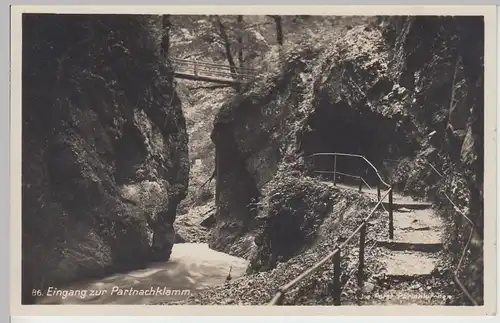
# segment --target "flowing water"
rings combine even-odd
[[[230,267],[232,267],[231,275],[233,279],[243,275],[249,263],[244,259],[236,257],[209,249],[208,244],[196,243],[184,243],[174,245],[170,261],[153,263],[148,268],[125,273],[116,274],[105,278],[90,281],[77,283],[61,288],[50,290],[51,294],[40,299],[38,304],[134,304],[138,305],[182,300],[195,293],[208,288],[223,284],[229,272]]]

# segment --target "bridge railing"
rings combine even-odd
[[[234,67],[234,73],[230,66],[226,65],[202,62],[199,62],[195,60],[188,60],[173,58],[170,59],[174,69],[178,72],[184,72],[196,76],[211,76],[227,78],[238,80],[252,80],[257,76],[257,72],[255,70],[246,68],[238,67]]]
[[[351,154],[339,153],[316,153],[305,158],[312,158],[316,156],[323,156],[327,155],[334,156],[334,180],[337,173],[336,164],[336,160],[338,156],[350,157],[360,159],[367,163],[373,169],[377,175],[380,183],[389,188],[382,197],[378,189],[378,201],[369,213],[347,239],[321,260],[295,278],[285,285],[281,287],[268,305],[283,305],[287,292],[296,285],[316,272],[326,264],[332,261],[334,265],[333,292],[334,305],[341,305],[341,297],[342,287],[340,282],[341,272],[341,257],[342,251],[353,239],[359,232],[359,256],[357,270],[357,282],[358,286],[362,286],[364,282],[364,274],[366,235],[367,224],[377,210],[382,204],[384,199],[388,196],[389,198],[388,210],[389,216],[389,233],[390,239],[393,239],[393,189],[391,185],[385,182],[374,165],[367,160],[364,156]]]
[[[171,58],[171,61],[174,62],[181,64],[192,64],[196,63],[197,65],[202,66],[218,68],[223,69],[230,70],[230,65],[211,63],[205,62],[201,62],[194,60],[190,60],[175,58]],[[240,67],[236,66],[235,68],[243,73],[251,74],[255,74],[256,70],[255,69],[245,68]]]

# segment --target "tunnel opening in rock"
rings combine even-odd
[[[317,105],[316,109],[307,120],[308,131],[304,132],[299,139],[301,147],[310,170],[341,173],[337,178],[349,184],[358,185],[360,180],[356,176],[360,176],[371,186],[376,186],[379,179],[376,172],[364,159],[354,156],[336,156],[331,155],[311,156],[318,153],[336,153],[356,155],[365,157],[381,174],[383,179],[390,182],[391,172],[391,166],[387,161],[394,160],[403,156],[412,156],[416,144],[407,136],[410,125],[408,118],[398,114],[387,117],[372,111],[365,103],[354,106],[343,100],[337,103],[333,104],[327,100],[321,100]],[[323,174],[321,176],[329,180],[333,180],[333,174]]]

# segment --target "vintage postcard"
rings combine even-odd
[[[496,77],[495,6],[308,6],[165,6],[161,7],[105,6],[12,6],[12,62],[11,149],[12,315],[230,315],[493,315],[496,311]]]

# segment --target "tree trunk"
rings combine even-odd
[[[244,31],[243,24],[243,17],[242,15],[238,15],[237,17],[238,27],[239,28],[237,40],[238,42],[238,59],[240,68],[243,68],[244,66],[243,49],[243,29]]]
[[[169,43],[169,38],[170,30],[171,26],[170,15],[163,15],[162,19],[163,35],[162,39],[162,43],[161,45],[164,56],[168,55],[170,42]]]
[[[277,42],[281,47],[283,44],[283,36],[282,21],[282,17],[277,15],[273,15],[272,18],[274,19],[276,26],[276,32]]]
[[[236,65],[231,51],[231,47],[229,39],[227,34],[226,29],[219,16],[216,16],[216,21],[219,29],[220,35],[223,41],[226,55],[226,57],[230,66],[230,70],[232,75],[232,78],[236,80],[237,79],[236,70]],[[235,87],[238,88],[238,86]]]
[[[278,15],[268,15],[274,20],[276,27],[276,38],[277,42],[279,45],[279,57],[280,61],[283,61],[284,57],[283,48],[283,42],[284,38],[283,36],[282,21],[282,17]]]

